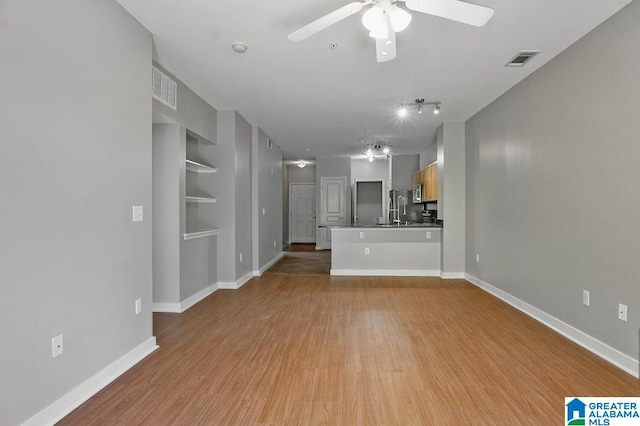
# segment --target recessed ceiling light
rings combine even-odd
[[[233,42],[231,46],[235,53],[244,53],[247,51],[248,47],[245,43],[239,42]]]

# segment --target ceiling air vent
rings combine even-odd
[[[540,52],[539,50],[535,51],[522,51],[517,54],[514,58],[505,65],[507,67],[521,67]]]
[[[177,83],[164,73],[155,67],[152,67],[152,94],[153,98],[175,110],[177,109]]]

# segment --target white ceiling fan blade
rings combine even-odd
[[[360,11],[366,2],[361,3],[359,2],[353,2],[336,10],[320,18],[292,33],[288,35],[288,40],[295,42],[299,42],[320,31],[354,14]]]
[[[448,19],[478,27],[485,25],[492,16],[495,11],[490,8],[456,0],[406,0],[406,7],[411,10],[429,14]]]
[[[387,39],[376,39],[376,55],[378,63],[390,61],[396,58],[396,38],[395,33],[392,28],[389,28],[389,34]]]

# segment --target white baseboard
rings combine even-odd
[[[136,364],[158,348],[155,337],[151,337],[143,343],[111,364],[52,404],[47,407],[25,422],[22,426],[34,426],[53,425],[97,393]]]
[[[221,289],[238,289],[247,282],[254,276],[254,272],[252,271],[246,274],[235,282],[219,282],[218,284],[218,288]]]
[[[440,271],[440,275],[439,276],[444,279],[465,279],[465,275],[467,275],[463,272],[444,272]]]
[[[179,303],[155,303],[155,301],[152,305],[152,311],[154,312],[167,313],[181,313],[182,311],[181,304]]]
[[[217,283],[207,287],[186,299],[180,303],[181,313],[185,311],[208,296],[214,292],[219,288]]]
[[[639,377],[639,361],[617,350],[568,324],[525,302],[469,274],[465,274],[465,279],[475,285],[500,299],[557,332],[586,349],[630,374],[638,378]]]
[[[284,257],[284,253],[282,251],[281,253],[268,262],[263,266],[261,267],[259,271],[254,271],[254,276],[260,276],[267,270],[281,259]]]
[[[152,312],[169,313],[182,313],[214,292],[219,288],[218,283],[216,283],[205,288],[181,302],[179,303],[153,303],[152,308]]]
[[[315,250],[323,250],[322,246],[315,246]]]
[[[343,276],[417,276],[436,277],[440,276],[440,271],[436,270],[383,270],[385,269],[377,270],[344,269],[330,269],[330,275]]]

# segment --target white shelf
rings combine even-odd
[[[207,139],[188,129],[186,129],[186,134],[191,137],[197,140],[197,141],[206,145],[217,145],[216,142],[211,141]]]
[[[187,171],[189,171],[199,173],[213,173],[217,172],[217,168],[203,164],[187,159],[186,160],[186,167]]]
[[[216,198],[212,197],[189,196],[188,196],[184,196],[187,203],[214,203],[218,200]]]
[[[184,234],[183,235],[184,240],[188,240],[200,238],[204,238],[212,236],[217,235],[220,233],[220,229],[209,228],[211,229],[204,229],[196,231],[191,231]]]

